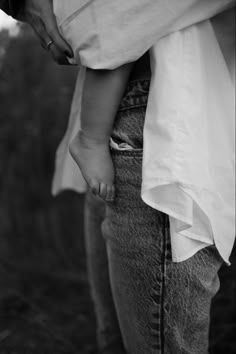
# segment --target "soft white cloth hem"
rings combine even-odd
[[[203,249],[212,245],[213,245],[213,243],[211,244],[202,244],[198,246],[197,247],[192,249],[192,250],[184,255],[185,256],[180,257],[176,256],[172,256],[172,258],[173,262],[177,263],[181,262],[186,261],[193,256],[202,249]]]

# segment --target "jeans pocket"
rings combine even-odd
[[[123,98],[120,104],[118,111],[124,111],[128,109],[130,110],[136,108],[143,108],[146,110],[148,99],[150,80],[143,79],[139,80],[134,80],[129,83]]]

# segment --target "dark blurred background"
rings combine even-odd
[[[84,197],[71,191],[67,191],[55,198],[51,196],[51,183],[54,167],[55,151],[65,131],[77,72],[76,67],[60,67],[53,63],[46,52],[42,50],[29,27],[21,26],[18,34],[11,37],[8,30],[0,30],[0,354],[78,354],[95,353],[95,319],[87,281],[86,264],[83,235],[83,209]],[[235,249],[231,258],[232,266],[222,268],[220,273],[221,289],[214,301],[212,309],[211,340],[211,354],[225,353],[230,354],[236,353],[236,323],[235,319],[236,271],[236,254]]]

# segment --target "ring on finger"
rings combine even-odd
[[[46,45],[47,50],[50,50],[50,46],[54,43],[53,42],[51,39]]]

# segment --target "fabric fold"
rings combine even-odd
[[[69,120],[66,132],[58,148],[56,153],[55,166],[55,172],[53,177],[52,186],[52,193],[54,196],[63,190],[70,189],[74,190],[79,193],[84,193],[87,188],[86,183],[79,168],[71,156],[68,148],[71,141],[79,130],[80,128],[80,122],[81,100],[82,96],[83,84],[85,78],[86,70],[84,67],[81,67],[79,71],[74,93],[71,108]]]
[[[179,245],[172,248],[173,252],[173,259],[184,260],[186,256],[186,247],[181,250],[181,245],[188,238],[209,245],[215,243],[223,259],[227,262],[232,249],[235,236],[234,166],[235,140],[233,83],[210,21],[204,21],[199,24],[192,26],[161,39],[151,50],[151,60],[152,76],[144,130],[144,148],[142,197],[145,203],[170,215],[172,244]],[[188,253],[198,245],[194,242],[189,245]],[[225,238],[227,242],[221,242]]]
[[[227,11],[211,22],[209,19],[228,8],[235,6],[235,0],[206,0],[170,1],[135,0],[116,2],[109,0],[83,1],[83,6],[75,13],[77,0],[70,1],[74,7],[68,7],[69,11],[66,15],[59,5],[60,0],[56,0],[56,15],[61,21],[60,29],[63,35],[75,49],[75,62],[94,69],[112,69],[125,63],[135,61],[148,50],[150,51],[152,75],[144,127],[144,142],[142,188],[141,195],[145,203],[168,214],[170,219],[172,253],[174,261],[183,261],[207,245],[215,244],[222,258],[228,263],[235,236],[235,113],[233,77],[235,58],[233,54],[235,35],[229,28],[233,10]],[[83,178],[68,152],[68,144],[79,129],[81,97],[83,86],[83,76],[81,81],[73,103],[77,112],[72,112],[67,132],[59,148],[54,183],[54,194],[61,188],[70,187],[80,192],[85,189]],[[227,29],[223,39],[222,32],[222,22]],[[85,74],[84,67],[80,75]],[[222,39],[221,44],[218,37]]]
[[[122,0],[117,1],[105,0],[72,0],[65,2],[61,0],[54,0],[54,10],[61,32],[74,50],[75,58],[75,63],[81,63],[81,65],[94,69],[113,69],[126,63],[136,61],[160,39],[169,34],[177,31],[204,20],[208,19],[230,7],[234,6],[234,0],[183,0],[179,1],[173,0],[128,0],[130,1]],[[73,20],[73,26],[70,25]]]

